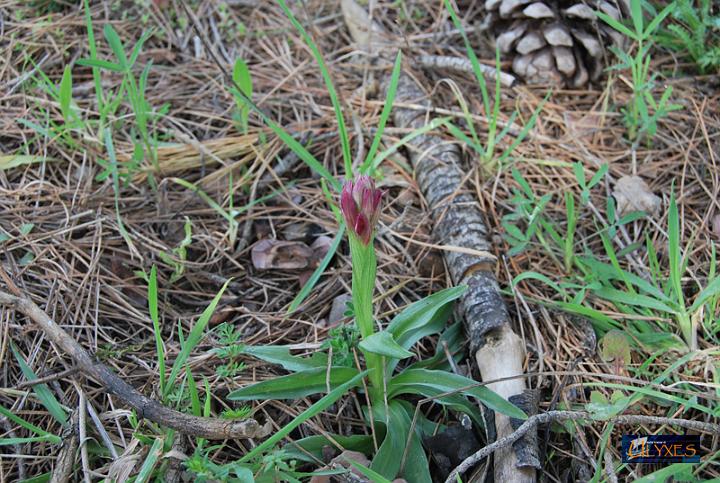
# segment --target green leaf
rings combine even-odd
[[[303,357],[295,356],[290,354],[291,346],[245,346],[242,352],[244,353],[273,364],[279,364],[286,370],[295,372],[313,369],[324,369],[328,366],[327,354],[323,352],[314,352],[310,357]]]
[[[72,93],[72,71],[70,65],[66,65],[59,87],[59,101],[62,114],[66,123],[70,123],[72,112],[70,108],[71,107]]]
[[[385,127],[387,121],[391,112],[396,92],[402,65],[402,51],[398,50],[395,62],[387,90],[387,94],[379,120],[376,132],[370,148],[362,165],[359,172],[366,175],[370,167],[373,163],[374,157],[380,144]]]
[[[631,17],[636,33],[642,34],[643,30],[643,16],[641,0],[630,0],[631,13]]]
[[[690,309],[690,312],[693,313],[700,309],[708,300],[717,296],[720,294],[720,277],[716,276],[700,293],[695,300]]]
[[[4,156],[0,156],[0,171],[8,170],[19,166],[37,163],[42,163],[46,161],[57,161],[54,159],[44,157],[46,156],[26,155],[6,155]]]
[[[674,193],[674,189],[671,192],[668,214],[668,260],[670,271],[670,281],[680,306],[684,306],[682,284],[681,280],[682,276],[682,266],[683,264],[680,252],[680,231],[678,210]]]
[[[30,423],[21,418],[2,406],[0,406],[0,414],[9,420],[14,422],[19,425],[25,429],[34,433],[42,437],[50,437],[55,436],[50,433],[46,431],[41,428]]]
[[[374,405],[373,410],[373,418],[377,424],[385,426],[386,430],[386,435],[373,460],[370,468],[384,477],[391,480],[396,477],[402,468],[402,476],[408,481],[415,483],[431,483],[427,459],[420,443],[419,436],[413,429],[411,425],[412,418],[400,401],[394,400],[389,403],[386,410],[383,405]],[[407,438],[411,438],[409,446]]]
[[[413,369],[404,371],[392,378],[388,384],[388,398],[392,398],[402,394],[411,393],[427,394],[430,398],[439,394],[453,392],[457,394],[474,397],[493,410],[518,419],[527,419],[526,413],[485,386],[478,386],[477,381],[452,373],[443,371],[423,369]]]
[[[601,298],[613,302],[633,306],[648,308],[672,314],[676,313],[676,309],[654,298],[640,294],[632,294],[609,287],[603,287],[593,290],[594,294]]]
[[[606,361],[615,361],[626,366],[631,363],[631,350],[629,342],[624,333],[620,330],[615,329],[607,332],[600,341],[602,358]]]
[[[252,99],[253,89],[252,79],[250,71],[244,59],[238,58],[234,65],[232,77],[235,84],[239,87],[241,91],[247,98]],[[243,129],[247,130],[249,114],[249,107],[239,102],[238,103],[240,111],[241,121]]]
[[[675,7],[674,1],[672,2],[664,8],[658,15],[654,17],[650,23],[645,31],[646,35],[646,38],[650,38],[655,31],[663,20],[668,16]]]
[[[338,124],[338,132],[340,139],[345,169],[345,173],[346,177],[352,177],[352,161],[349,141],[341,104],[328,69],[324,61],[323,57],[314,41],[301,24],[295,17],[287,5],[286,0],[277,0],[285,14],[293,25],[301,35],[313,54],[318,65],[333,107]]]
[[[540,273],[532,271],[526,271],[517,276],[512,282],[512,286],[515,287],[522,281],[528,279],[532,279],[537,280],[544,283],[552,288],[561,295],[565,295],[565,290],[546,276]]]
[[[391,481],[385,478],[380,474],[365,466],[347,458],[347,462],[357,469],[360,473],[370,479],[374,483],[391,483]]]
[[[409,349],[418,341],[424,337],[440,332],[444,329],[448,319],[452,312],[452,302],[462,296],[467,291],[467,286],[459,286],[442,290],[410,305],[393,318],[386,330],[392,334],[401,347]],[[393,360],[387,363],[386,370],[387,375],[392,374],[399,361]]]
[[[592,418],[598,420],[606,420],[619,414],[620,414],[633,402],[631,397],[625,396],[619,391],[613,391],[610,401],[597,391],[593,391],[591,394],[591,402],[586,404],[586,410],[591,413]]]
[[[605,13],[600,11],[596,11],[595,13],[598,17],[609,25],[616,30],[622,33],[628,37],[635,40],[639,40],[637,34],[632,31],[624,25]]]
[[[396,359],[402,359],[412,357],[413,353],[400,346],[395,340],[390,332],[386,331],[379,331],[365,338],[359,343],[359,347],[364,351]]]
[[[103,30],[104,35],[119,64],[123,70],[127,70],[128,66],[128,62],[122,41],[110,23],[106,23]]]
[[[165,393],[162,397],[166,397],[174,384],[176,379],[183,368],[191,352],[200,341],[204,334],[205,329],[220,300],[221,297],[231,280],[232,279],[228,279],[208,306],[203,312],[191,330],[186,341],[182,345],[181,351],[173,364]]]
[[[188,390],[190,398],[191,410],[192,414],[199,417],[202,416],[202,409],[199,394],[196,383],[192,374],[190,367],[186,365],[186,375],[188,386]]]
[[[346,367],[332,367],[329,371],[325,368],[304,370],[296,373],[271,379],[250,385],[234,391],[228,395],[228,399],[244,401],[251,400],[284,399],[296,399],[323,392],[340,386],[355,378],[358,373],[357,369]]]
[[[31,232],[35,225],[32,223],[25,223],[20,226],[19,230],[20,234],[24,236],[29,234]]]
[[[675,463],[663,468],[659,469],[634,480],[634,483],[655,483],[671,481],[684,482],[700,481],[693,475],[693,471],[696,467],[696,465],[685,463]]]
[[[416,129],[404,136],[398,141],[385,150],[378,154],[372,162],[370,171],[376,170],[383,161],[390,156],[395,153],[401,148],[417,137],[425,134],[447,123],[450,118],[444,117],[446,118],[436,118],[424,125]]]
[[[300,414],[287,425],[275,433],[269,438],[242,457],[238,462],[242,463],[253,459],[275,445],[293,431],[297,427],[326,409],[333,404],[349,390],[361,384],[361,380],[367,374],[367,370],[363,372],[356,374],[353,378],[333,390]]]
[[[163,438],[156,438],[145,459],[135,480],[135,483],[144,483],[150,480],[153,471],[163,451]]]
[[[159,318],[158,305],[157,268],[153,265],[150,273],[148,287],[148,301],[149,311],[153,327],[156,349],[156,355],[158,363],[158,369],[160,381],[160,393],[165,394],[166,379],[165,368],[165,361],[163,341]]]
[[[288,314],[294,312],[302,303],[309,294],[319,279],[325,271],[330,262],[334,256],[343,238],[345,230],[344,222],[339,228],[328,251],[318,266],[296,297],[292,301],[288,310]]]
[[[591,179],[587,186],[588,189],[590,189],[596,185],[604,176],[608,172],[609,168],[608,163],[603,163],[600,168]]]
[[[283,447],[283,450],[289,459],[293,459],[313,463],[323,459],[323,448],[328,446],[335,447],[337,443],[345,450],[351,450],[360,452],[367,455],[372,454],[374,450],[372,436],[364,435],[354,435],[346,436],[331,434],[332,442],[328,437],[320,435],[312,436],[295,441],[290,442]]]
[[[43,405],[54,419],[64,426],[68,423],[68,415],[59,402],[50,390],[46,383],[32,385],[32,389],[35,394]],[[18,351],[12,341],[10,346],[13,353],[23,374],[28,381],[34,381],[39,379]]]
[[[404,309],[389,323],[386,330],[395,338],[402,347],[409,348],[418,340],[424,336],[442,330],[445,320],[442,321],[443,326],[435,327],[437,320],[436,315],[448,304],[461,297],[467,291],[467,285],[462,286],[447,288],[415,302]],[[432,325],[432,332],[424,333],[423,329],[428,327]],[[423,334],[418,337],[418,333]]]
[[[42,436],[30,437],[8,438],[0,438],[0,446],[4,446],[22,444],[29,443],[46,442],[54,445],[58,445],[62,443],[62,439],[56,435],[49,434]]]
[[[125,72],[125,70],[122,66],[108,61],[97,59],[80,59],[77,63],[78,65],[91,67],[104,69],[109,70],[115,72]]]

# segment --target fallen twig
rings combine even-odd
[[[541,424],[545,424],[556,421],[577,420],[592,420],[590,413],[583,411],[549,411],[544,413],[531,416],[514,432],[484,447],[466,459],[451,472],[444,483],[452,483],[457,481],[457,477],[497,450],[507,447]],[[693,430],[715,434],[720,434],[720,424],[708,423],[699,421],[640,415],[620,415],[602,421],[612,422],[618,424],[650,424],[673,425]]]
[[[471,61],[465,58],[448,56],[426,55],[422,55],[416,59],[425,67],[435,69],[446,69],[470,73],[475,73]],[[516,80],[515,76],[505,72],[500,71],[499,76],[502,87],[511,87],[515,84]],[[492,81],[494,81],[497,74],[496,68],[487,66],[483,64],[479,64],[482,75]]]
[[[260,438],[269,434],[269,428],[261,426],[255,419],[229,420],[191,416],[171,409],[154,400],[143,395],[123,380],[105,365],[93,359],[77,341],[69,335],[29,298],[0,291],[0,305],[13,307],[38,325],[48,338],[52,342],[69,355],[84,374],[93,378],[103,385],[108,392],[117,396],[125,403],[137,411],[139,416],[187,435],[209,439]]]

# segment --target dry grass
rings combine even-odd
[[[158,265],[163,336],[170,362],[179,350],[177,327],[186,332],[226,279],[234,279],[211,323],[233,322],[248,344],[306,344],[310,351],[325,339],[331,301],[349,291],[349,254],[344,246],[301,309],[289,315],[286,310],[300,288],[298,271],[256,271],[251,264],[250,249],[257,240],[268,237],[284,239],[296,232],[309,244],[321,235],[333,236],[337,227],[317,180],[300,162],[276,172],[292,155],[252,116],[248,135],[242,135],[232,118],[235,106],[222,75],[188,25],[176,0],[139,7],[131,2],[95,3],[92,13],[101,59],[110,57],[101,29],[109,21],[128,44],[150,28],[157,29],[138,58],[140,67],[152,61],[146,98],[151,106],[170,105],[155,127],[160,139],[158,186],[152,190],[143,171],[120,190],[120,214],[138,252],[132,253],[121,236],[115,214],[112,183],[94,181],[106,152],[93,125],[71,135],[73,146],[17,122],[20,118],[42,126],[61,120],[60,107],[28,73],[42,71],[57,85],[67,64],[89,55],[83,12],[76,2],[0,2],[0,91],[4,91],[0,121],[0,155],[29,154],[47,161],[0,171],[0,226],[11,238],[0,245],[1,265],[17,285],[87,348],[145,394],[156,394],[158,381],[152,325],[147,311],[146,284],[136,272]],[[685,107],[662,122],[652,147],[629,148],[616,106],[624,104],[631,92],[622,78],[584,91],[555,91],[541,113],[533,135],[516,149],[513,165],[539,194],[553,194],[545,214],[560,226],[565,226],[564,192],[580,193],[569,163],[580,160],[591,173],[602,163],[610,163],[608,180],[592,192],[591,202],[602,215],[614,180],[632,172],[644,177],[666,206],[674,180],[685,243],[691,242],[687,275],[700,281],[707,277],[711,243],[719,237],[711,222],[720,212],[720,121],[718,79],[686,76],[672,58],[662,58],[656,68],[671,72],[677,100]],[[251,67],[256,101],[274,120],[311,143],[311,150],[332,173],[342,174],[341,156],[331,104],[315,62],[278,7],[222,6],[220,2],[203,0],[192,5],[215,50],[228,65],[241,56]],[[81,389],[117,449],[129,448],[134,437],[125,409],[93,383],[67,370],[72,366],[24,318],[4,308],[0,313],[0,404],[34,424],[58,435],[61,430],[28,387],[10,348],[13,343],[39,377],[61,373],[48,387],[69,411],[77,409]],[[378,259],[380,310],[385,317],[407,304],[449,284],[439,253],[421,244],[433,242],[423,200],[403,157],[397,154],[383,167],[383,184],[392,195],[381,219]],[[544,404],[583,402],[588,398],[580,383],[607,381],[613,369],[594,351],[586,354],[587,327],[536,302],[555,298],[549,287],[525,281],[507,299],[528,349],[527,371]],[[353,55],[348,34],[334,2],[311,1],[294,9],[320,44],[346,108],[353,150],[371,135],[384,103],[376,88],[378,73],[362,58]],[[524,270],[535,270],[555,279],[564,269],[538,244],[508,260],[500,220],[509,211],[514,181],[508,168],[488,177],[468,155],[468,179],[496,232],[497,278],[503,287]],[[381,2],[375,13],[389,31],[405,34],[408,54],[462,55],[462,46],[437,2]],[[276,369],[247,358],[247,369],[234,378],[219,377],[214,369],[222,362],[209,351],[216,342],[211,334],[188,361],[196,378],[207,377],[212,390],[214,415],[228,406],[224,398],[231,389],[276,374]],[[546,480],[563,482],[578,460],[598,461],[604,425],[587,426],[579,439],[587,454],[567,434],[553,433],[546,450]],[[46,443],[0,447],[0,481],[12,481],[49,472],[59,449]],[[196,184],[226,208],[231,195],[237,208],[277,189],[281,193],[239,216],[240,243],[230,247],[227,222],[196,194],[164,178],[177,177]],[[357,410],[362,402],[351,399],[293,433],[299,437],[324,431],[347,434],[365,431]],[[720,379],[716,339],[701,340],[702,353],[664,384],[681,380],[708,383]],[[652,239],[662,257],[666,251],[665,208],[657,218],[626,226],[625,245]],[[73,99],[88,118],[98,117],[90,68],[75,66]],[[503,94],[503,113],[519,106],[525,121],[546,93],[543,87],[520,87]],[[170,285],[173,268],[160,259],[181,241],[186,217],[193,224],[184,277]],[[257,404],[255,415],[281,427],[310,402],[298,401]],[[413,70],[439,105],[460,113],[448,85],[439,82],[448,73]],[[123,106],[113,127],[120,163],[132,156],[132,114]],[[575,238],[599,254],[602,246],[591,210],[582,211]],[[481,112],[479,92],[469,77],[452,74],[474,113]],[[658,356],[644,379],[627,384],[643,385],[678,359],[678,353],[667,352]],[[97,455],[101,442],[89,444],[92,476],[107,475],[111,459]],[[237,458],[248,446],[237,440],[212,455],[219,462]],[[632,409],[643,414],[669,415],[656,401],[647,399]],[[695,395],[717,408],[717,387],[699,386]],[[28,436],[4,419],[0,427],[1,436]],[[119,87],[120,76],[102,74],[105,91]],[[611,452],[619,460],[620,427],[611,435]],[[720,477],[716,462],[705,467],[702,477]],[[637,350],[632,365],[638,368],[650,354]],[[702,440],[709,451],[718,451],[718,438]],[[482,2],[474,2],[464,13],[472,19]],[[491,58],[482,39],[475,37],[484,59]],[[599,303],[596,308],[615,318],[613,307]],[[681,417],[703,419],[709,416],[690,410]],[[634,476],[650,472],[650,466],[631,469]],[[404,134],[390,127],[388,141]],[[89,435],[99,441],[97,429],[88,423]],[[19,232],[26,223],[34,226],[26,235]],[[142,445],[129,450],[140,455],[147,449]],[[633,271],[645,269],[642,255]],[[194,442],[188,442],[183,452],[191,455]],[[235,189],[228,189],[230,172]]]

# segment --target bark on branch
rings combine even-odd
[[[198,417],[182,413],[169,408],[154,400],[143,395],[121,378],[105,365],[97,361],[73,338],[66,332],[29,298],[0,291],[0,305],[11,307],[18,311],[34,322],[54,344],[71,357],[77,367],[86,375],[91,377],[104,386],[107,391],[116,396],[129,406],[136,410],[139,416],[187,435],[209,439],[259,438],[266,436],[269,428],[262,427],[255,419],[232,420]]]

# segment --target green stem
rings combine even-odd
[[[356,323],[363,340],[375,332],[373,313],[373,294],[376,276],[376,259],[372,240],[366,246],[350,232],[349,237],[352,261],[352,289],[353,307]],[[382,392],[383,384],[383,365],[381,356],[364,351],[365,358],[374,395]]]

